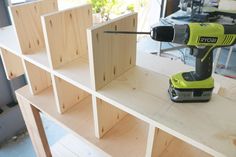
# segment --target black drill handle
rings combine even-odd
[[[195,80],[204,80],[210,77],[211,77],[212,73],[213,56],[213,49],[212,47],[198,48],[195,47],[193,48],[192,49],[193,52],[192,52],[195,57],[196,55],[195,72],[194,74]],[[205,58],[206,53],[207,55]]]

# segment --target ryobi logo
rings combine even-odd
[[[202,43],[215,43],[219,40],[218,39],[217,37],[199,37],[199,41],[197,42]]]

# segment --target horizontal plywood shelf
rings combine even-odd
[[[78,104],[74,105],[71,109],[64,113],[60,115],[57,111],[56,105],[53,92],[51,87],[34,96],[30,93],[29,88],[26,86],[17,91],[17,94],[25,97],[29,102],[54,121],[66,129],[74,134],[82,140],[84,140],[96,149],[99,148],[112,156],[140,156],[140,157],[145,155],[146,143],[148,132],[148,124],[130,115],[128,115],[124,118],[118,123],[101,139],[97,139],[94,134],[94,130],[92,110],[92,105],[91,96],[89,96],[82,101]]]
[[[143,120],[177,137],[194,146],[214,155],[226,154],[229,156],[236,154],[235,144],[236,120],[236,106],[234,102],[215,94],[214,93],[211,101],[204,103],[183,103],[185,104],[174,103],[170,100],[167,92],[168,82],[168,77],[162,75],[137,66],[131,69],[113,81],[105,87],[98,91],[97,96],[98,97],[116,106],[129,113],[134,115]]]

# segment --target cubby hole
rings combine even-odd
[[[145,156],[148,133],[148,124],[145,122],[110,104],[106,102],[99,98],[93,97],[93,108],[95,124],[95,134],[97,138],[100,138],[98,146],[100,148],[112,156],[127,156],[132,157],[132,156],[136,157],[141,156],[139,157]]]
[[[36,65],[32,64],[32,63],[25,60],[24,59],[23,63],[26,75],[29,85],[31,92],[34,95],[36,95],[48,88],[52,86],[51,75],[50,73],[41,68]]]

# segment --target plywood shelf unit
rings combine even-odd
[[[156,60],[153,56],[149,57],[136,54],[136,35],[127,36],[119,34],[113,35],[104,33],[105,30],[116,30],[137,31],[137,13],[131,13],[107,22],[92,26],[92,6],[89,4],[65,10],[57,11],[57,0],[49,1],[38,1],[10,7],[11,15],[14,25],[0,30],[6,38],[0,36],[0,47],[3,51],[2,56],[11,55],[3,58],[6,62],[5,66],[9,80],[25,72],[29,85],[17,90],[17,96],[32,140],[38,156],[50,156],[51,154],[39,116],[39,112],[43,113],[87,144],[93,149],[98,151],[105,156],[157,156],[161,157],[172,156],[234,156],[236,152],[235,146],[236,116],[234,112],[236,108],[232,96],[232,91],[214,95],[211,101],[207,103],[181,104],[176,104],[170,101],[166,91],[168,87],[168,76],[173,72],[177,71],[179,63],[175,63],[161,59]],[[236,82],[224,84],[226,92],[231,87],[236,87]],[[159,67],[166,67],[171,64],[175,69],[165,70]],[[17,62],[20,66],[13,66],[12,62]],[[224,79],[216,76],[216,80],[220,81]],[[14,43],[9,44],[10,40],[8,33]],[[181,70],[190,68],[182,66]],[[220,113],[223,109],[227,113]],[[136,60],[141,67],[136,65]]]

